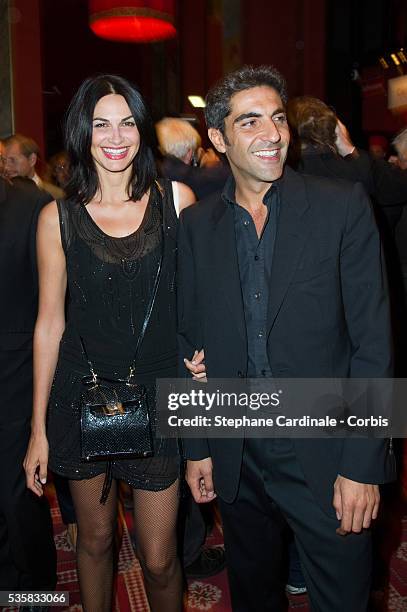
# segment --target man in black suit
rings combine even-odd
[[[390,321],[379,238],[368,198],[360,185],[300,175],[284,165],[290,138],[285,112],[286,92],[282,75],[269,67],[246,67],[227,76],[208,93],[205,113],[211,141],[218,151],[227,155],[233,175],[221,193],[208,198],[181,214],[179,242],[179,348],[189,371],[197,378],[261,378],[370,378],[391,376]],[[370,579],[371,543],[368,528],[378,512],[379,496],[378,484],[390,478],[385,466],[391,449],[387,441],[371,439],[184,439],[187,459],[187,479],[195,500],[200,504],[218,496],[222,516],[233,610],[237,612],[285,610],[284,582],[280,572],[284,518],[294,530],[313,610],[327,612],[361,612],[367,608]]]
[[[26,487],[23,463],[30,435],[30,426],[32,406],[32,350],[33,332],[37,311],[38,292],[35,250],[35,240],[37,220],[40,208],[52,198],[40,189],[29,179],[15,179],[13,185],[0,177],[0,293],[2,297],[0,301],[0,395],[1,399],[0,420],[0,590],[53,590],[56,583],[56,556],[49,508],[45,498],[38,499]]]

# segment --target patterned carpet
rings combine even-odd
[[[391,511],[384,527],[391,536],[385,538],[386,544],[384,552],[385,562],[389,572],[389,587],[373,593],[371,612],[407,612],[407,513]],[[129,531],[131,527],[131,514],[126,512],[126,521],[122,513],[120,519],[122,532],[115,600],[115,612],[148,612],[149,610],[144,590],[141,569],[132,549]],[[75,565],[74,553],[66,537],[66,530],[61,520],[58,506],[52,490],[50,496],[54,526],[55,539],[58,555],[58,590],[70,591],[70,607],[64,609],[74,612],[81,610]],[[189,582],[185,608],[187,612],[231,612],[230,602],[225,571],[207,580],[194,580]],[[290,612],[309,612],[306,596],[290,597]],[[222,536],[220,528],[215,530],[208,540],[208,544],[222,545]],[[55,610],[62,610],[65,608],[55,608]]]

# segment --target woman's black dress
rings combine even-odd
[[[155,378],[176,376],[176,313],[175,296],[176,228],[177,220],[172,197],[171,182],[165,181],[163,197],[157,185],[153,185],[143,221],[137,231],[124,238],[116,238],[106,235],[95,223],[85,207],[71,200],[58,202],[62,243],[66,258],[68,291],[67,322],[60,346],[58,361],[50,396],[48,414],[49,466],[51,470],[70,479],[91,478],[106,471],[106,461],[83,461],[80,455],[80,418],[79,399],[82,389],[81,377],[90,373],[78,339],[82,337],[88,354],[98,374],[111,378],[127,376],[152,290],[163,244],[163,261],[159,286],[154,307],[137,362],[137,381],[147,385],[153,428],[155,420]],[[154,457],[112,461],[112,476],[125,481],[133,487],[157,491],[167,488],[179,475],[179,459],[176,440],[154,437]]]

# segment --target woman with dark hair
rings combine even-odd
[[[77,561],[82,603],[85,611],[103,612],[111,609],[112,601],[114,536],[116,521],[117,480],[122,479],[133,488],[137,553],[143,569],[148,600],[153,611],[180,612],[182,597],[181,571],[176,555],[176,525],[178,502],[179,459],[175,440],[154,437],[154,452],[152,457],[115,460],[108,465],[105,461],[83,461],[80,457],[80,399],[83,375],[90,374],[81,341],[98,374],[112,379],[125,378],[132,361],[162,256],[161,274],[154,307],[137,359],[137,382],[146,384],[154,424],[155,378],[176,376],[176,335],[174,286],[176,210],[194,202],[190,188],[178,183],[158,185],[152,151],[153,129],[144,101],[135,87],[121,77],[104,75],[87,79],[80,87],[69,108],[65,128],[66,146],[71,162],[71,178],[66,188],[66,199],[47,205],[40,215],[37,240],[40,298],[34,343],[35,372],[32,433],[25,461],[28,487],[39,496],[43,494],[48,465],[56,473],[69,479],[78,524]],[[105,503],[100,498],[103,485],[109,471],[114,479]],[[64,309],[66,293],[69,297],[67,320],[65,324]],[[48,432],[45,427],[48,406]]]

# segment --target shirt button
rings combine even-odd
[[[248,226],[249,225],[249,221],[247,220],[246,219],[243,223],[244,226]]]
[[[255,261],[258,261],[259,260],[259,256],[257,255],[255,255],[254,258]]]
[[[264,334],[263,331],[260,331],[258,334],[258,338],[262,338]]]
[[[259,299],[261,295],[261,294],[262,293],[258,292],[254,294],[254,298],[257,299]]]

